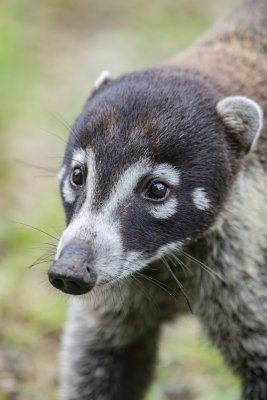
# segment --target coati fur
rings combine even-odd
[[[206,332],[223,354],[226,361],[241,378],[243,383],[242,400],[267,400],[267,122],[267,0],[250,0],[237,9],[233,14],[187,52],[157,67],[127,74],[111,80],[106,72],[101,76],[72,129],[59,176],[63,203],[66,211],[67,226],[60,239],[55,260],[49,270],[49,279],[56,288],[73,295],[63,339],[62,358],[62,399],[70,400],[141,400],[152,377],[162,324],[191,309],[200,319]]]

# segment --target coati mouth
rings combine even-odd
[[[74,240],[64,248],[60,255],[52,264],[48,272],[49,281],[54,287],[65,293],[75,295],[81,295],[89,292],[95,285],[97,279],[97,275],[95,270],[90,263],[92,257],[90,248],[86,243],[78,240]]]

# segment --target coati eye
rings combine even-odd
[[[144,194],[144,197],[150,200],[158,201],[162,201],[166,199],[168,196],[170,192],[170,190],[164,183],[157,181],[153,181],[149,186],[147,190]]]
[[[74,186],[79,186],[83,185],[83,180],[84,182],[82,170],[78,167],[75,167],[73,170],[73,171],[70,178],[71,184]]]

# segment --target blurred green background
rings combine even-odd
[[[58,398],[58,359],[61,333],[67,305],[67,297],[58,293],[48,284],[46,273],[53,254],[56,241],[64,227],[64,218],[55,177],[60,167],[69,129],[89,93],[98,74],[104,69],[109,69],[113,76],[132,70],[154,65],[180,52],[192,43],[217,20],[223,18],[240,0],[224,0],[134,0],[130,1],[116,0],[1,0],[0,7],[0,184],[1,189],[0,204],[1,215],[0,226],[0,400],[52,400]],[[178,399],[228,400],[237,399],[240,391],[239,381],[225,367],[218,352],[212,348],[200,330],[199,323],[190,315],[164,332],[155,382],[145,400]],[[36,259],[38,264],[30,268]],[[169,394],[163,395],[165,388]]]

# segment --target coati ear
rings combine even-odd
[[[98,77],[94,84],[94,91],[97,91],[102,85],[106,83],[110,80],[110,76],[111,76],[109,71],[107,70],[105,70],[101,72]]]
[[[246,153],[255,148],[259,136],[262,128],[263,120],[263,113],[261,107],[254,101],[246,97],[240,96],[231,96],[219,101],[216,107],[218,114],[230,132],[235,135]]]

